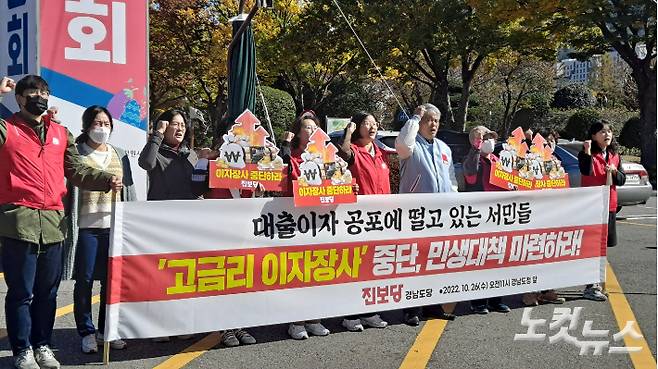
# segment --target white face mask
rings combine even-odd
[[[88,134],[89,138],[93,141],[98,144],[105,144],[109,141],[110,133],[111,132],[109,128],[105,127],[98,127],[89,131]]]
[[[495,144],[495,140],[493,139],[488,139],[483,141],[480,151],[485,154],[489,154],[493,152],[494,150]]]

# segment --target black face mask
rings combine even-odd
[[[48,99],[42,97],[42,96],[37,95],[35,96],[30,96],[26,97],[26,101],[25,108],[28,112],[36,116],[40,116],[47,110],[48,106]]]

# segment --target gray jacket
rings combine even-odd
[[[73,275],[78,236],[79,228],[78,229],[79,206],[79,191],[78,187],[71,186],[69,182],[66,201],[67,207],[68,226],[67,236],[64,242],[63,253],[63,270],[62,279],[71,279]],[[112,146],[116,152],[122,164],[124,186],[121,193],[121,201],[136,201],[137,199],[129,159],[125,151],[119,148]],[[85,150],[84,145],[77,145],[79,153],[84,156],[91,152]]]
[[[139,157],[139,166],[148,172],[149,179],[148,200],[177,200],[196,199],[203,194],[204,190],[201,186],[196,186],[192,181],[192,174],[198,158],[194,151],[184,147],[177,151],[163,143],[164,136],[159,131],[154,131],[149,138]]]

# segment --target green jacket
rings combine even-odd
[[[42,245],[57,244],[64,241],[68,227],[65,211],[55,210],[40,210],[12,204],[0,204],[0,237],[5,237]],[[110,187],[109,183],[112,175],[87,166],[82,162],[72,135],[67,129],[68,135],[67,147],[64,154],[64,171],[66,178],[71,184],[93,191],[109,191]],[[46,131],[43,123],[31,119],[19,112],[15,114],[22,120],[34,128],[42,143],[45,141]],[[0,118],[0,149],[1,151],[7,138],[7,126],[5,121]]]

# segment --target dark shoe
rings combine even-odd
[[[236,336],[236,333],[235,335],[236,330],[226,330],[223,334],[221,341],[222,344],[227,347],[234,347],[239,346],[240,342]]]
[[[486,305],[478,305],[474,306],[471,306],[471,311],[476,314],[478,314],[485,315],[489,313],[489,310],[488,310]]]
[[[544,292],[539,295],[537,299],[539,303],[546,304],[562,304],[566,302],[565,298],[561,297],[560,298],[555,290],[549,290],[545,292]]]
[[[250,345],[250,344],[254,344],[257,342],[256,339],[245,330],[241,329],[238,329],[235,333],[236,338],[238,339],[241,344]]]
[[[439,319],[451,321],[453,321],[456,319],[456,315],[450,313],[446,313],[444,312],[442,313],[437,315],[436,317]]]
[[[423,310],[425,315],[431,317],[433,317],[439,319],[452,321],[455,320],[456,316],[455,315],[450,313],[446,313],[443,308],[439,303],[438,305],[426,306]]]
[[[598,286],[592,286],[586,288],[583,293],[583,297],[590,300],[597,301],[606,301],[607,299],[606,295],[605,295],[599,290]]]
[[[503,313],[507,313],[511,312],[511,309],[506,305],[502,303],[496,303],[498,304],[489,305],[489,310],[496,312]]]
[[[420,323],[420,319],[418,315],[413,315],[405,314],[404,318],[404,322],[408,325],[413,326],[418,326]]]

